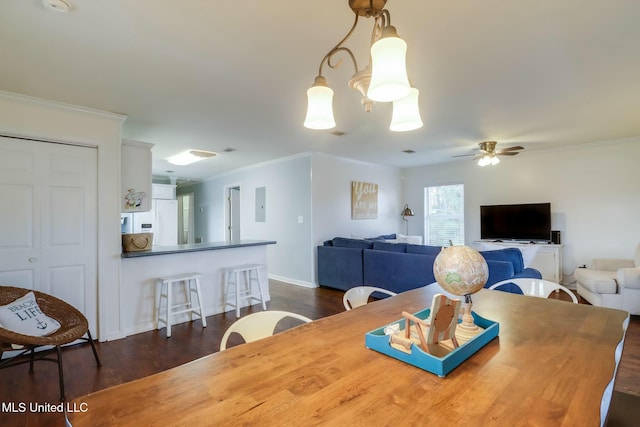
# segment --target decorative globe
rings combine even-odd
[[[435,278],[442,288],[451,293],[459,296],[472,294],[483,288],[487,281],[489,273],[487,263],[481,254],[474,249],[467,246],[450,246],[443,248],[434,261],[433,268]]]

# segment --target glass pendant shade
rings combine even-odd
[[[379,102],[391,102],[403,98],[408,95],[410,88],[406,68],[406,56],[407,44],[397,34],[394,27],[385,27],[381,38],[374,43],[371,47],[372,73],[371,81],[367,95],[371,100]]]
[[[414,130],[422,127],[423,123],[420,116],[418,100],[419,94],[419,90],[412,87],[410,90],[409,95],[399,100],[393,102],[393,107],[392,120],[389,129],[392,131],[401,132]]]
[[[308,103],[307,114],[304,123],[305,128],[320,130],[335,128],[335,122],[332,105],[333,97],[333,90],[326,85],[326,80],[321,76],[316,77],[314,85],[307,90]]]

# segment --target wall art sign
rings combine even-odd
[[[378,184],[352,181],[351,198],[351,219],[376,219],[378,210]]]

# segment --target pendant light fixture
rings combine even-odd
[[[304,126],[311,129],[329,129],[335,127],[333,112],[333,91],[328,85],[322,71],[325,63],[331,68],[339,67],[340,61],[333,63],[333,56],[339,52],[346,53],[353,63],[355,72],[349,84],[351,88],[358,90],[362,96],[362,104],[368,113],[375,102],[394,102],[394,113],[390,129],[394,131],[408,131],[422,127],[418,105],[418,90],[411,87],[406,70],[406,59],[407,43],[398,36],[396,28],[390,25],[390,13],[384,8],[387,0],[348,0],[349,5],[355,15],[354,23],[346,36],[323,57],[313,86],[307,91],[308,105]],[[368,65],[360,71],[354,53],[344,44],[353,33],[358,23],[359,17],[374,19]]]

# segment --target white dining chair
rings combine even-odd
[[[544,298],[548,298],[551,293],[555,291],[565,291],[571,298],[573,303],[578,304],[578,300],[572,291],[562,285],[549,281],[541,279],[523,278],[516,278],[512,279],[507,279],[496,283],[490,286],[488,289],[493,290],[499,290],[501,286],[512,283],[521,289],[524,295],[539,297]]]
[[[377,287],[365,286],[357,286],[347,290],[343,296],[343,303],[347,311],[360,306],[367,304],[371,295],[374,293],[381,293],[389,296],[393,296],[398,295],[391,291],[381,288]]]
[[[300,320],[305,323],[311,322],[311,319],[299,314],[291,312],[271,310],[253,313],[241,318],[231,325],[225,332],[221,340],[220,351],[227,349],[227,341],[232,333],[236,333],[240,335],[246,343],[258,340],[273,335],[277,324],[282,320],[289,317]]]

